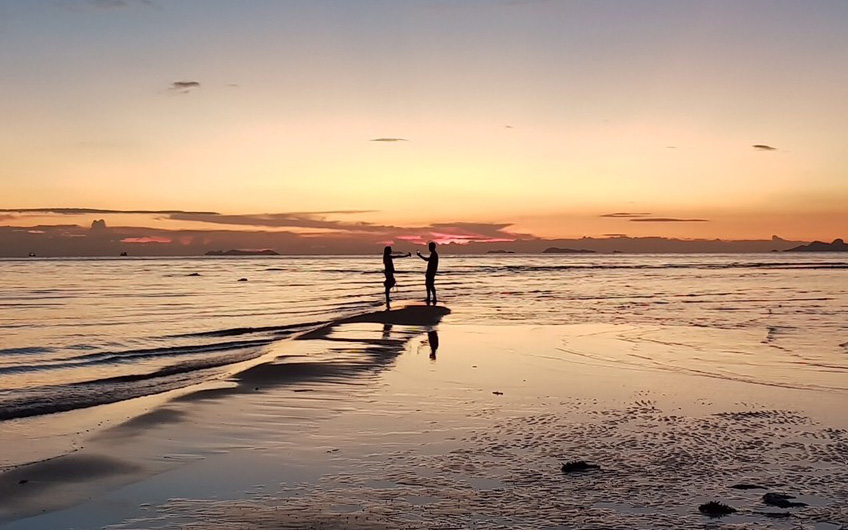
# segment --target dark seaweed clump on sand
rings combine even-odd
[[[600,466],[596,464],[588,463],[582,460],[576,460],[564,463],[561,467],[562,472],[568,473],[575,472],[581,472],[588,471],[594,469],[600,469]]]
[[[734,513],[738,510],[721,502],[711,501],[710,502],[700,505],[698,509],[702,513],[711,517],[720,517]]]

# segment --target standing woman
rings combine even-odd
[[[401,254],[403,253],[392,253],[392,246],[385,246],[383,253],[383,260],[385,279],[384,283],[385,289],[386,305],[386,309],[390,311],[390,290],[396,283],[394,276],[395,269],[393,263],[393,258],[399,258],[410,257],[412,253]]]

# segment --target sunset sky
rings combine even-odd
[[[80,224],[104,218],[108,225],[203,230],[268,230],[318,233],[381,225],[378,241],[393,227],[428,227],[424,240],[439,226],[501,226],[484,238],[512,232],[547,238],[616,235],[767,240],[773,233],[793,240],[848,237],[848,3],[844,0],[575,1],[569,0],[0,0],[0,210],[0,226]],[[93,208],[117,212],[85,214],[19,211],[38,208]],[[214,212],[218,216],[118,213],[132,210]]]

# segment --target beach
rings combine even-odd
[[[396,311],[357,307],[258,345],[258,352],[219,367],[221,371],[181,387],[70,411],[3,421],[3,447],[19,447],[0,476],[0,529],[118,528],[781,528],[838,529],[848,524],[848,422],[844,270],[831,258],[732,258],[629,258],[609,264],[598,259],[509,257],[445,260],[444,301],[435,308],[414,302],[418,278],[403,282]],[[721,501],[738,511],[713,519],[698,511],[708,501]],[[785,493],[804,506],[779,507],[762,502],[766,493]],[[562,463],[584,460],[600,468],[564,473]],[[40,462],[25,462],[29,451],[49,455]],[[53,433],[40,445],[33,433]],[[367,264],[349,260],[348,271]]]

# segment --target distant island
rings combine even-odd
[[[276,256],[280,254],[272,249],[254,250],[247,250],[231,249],[226,251],[215,250],[206,252],[206,256]]]
[[[806,245],[802,245],[792,248],[786,250],[786,252],[829,252],[848,251],[848,245],[841,239],[835,239],[833,242],[829,243],[818,241],[814,241]]]
[[[498,250],[491,250],[487,251],[487,254],[512,254],[516,253],[513,251],[500,249]]]
[[[549,247],[544,250],[543,253],[550,254],[580,254],[597,253],[593,250],[579,249],[561,248],[553,247]]]

